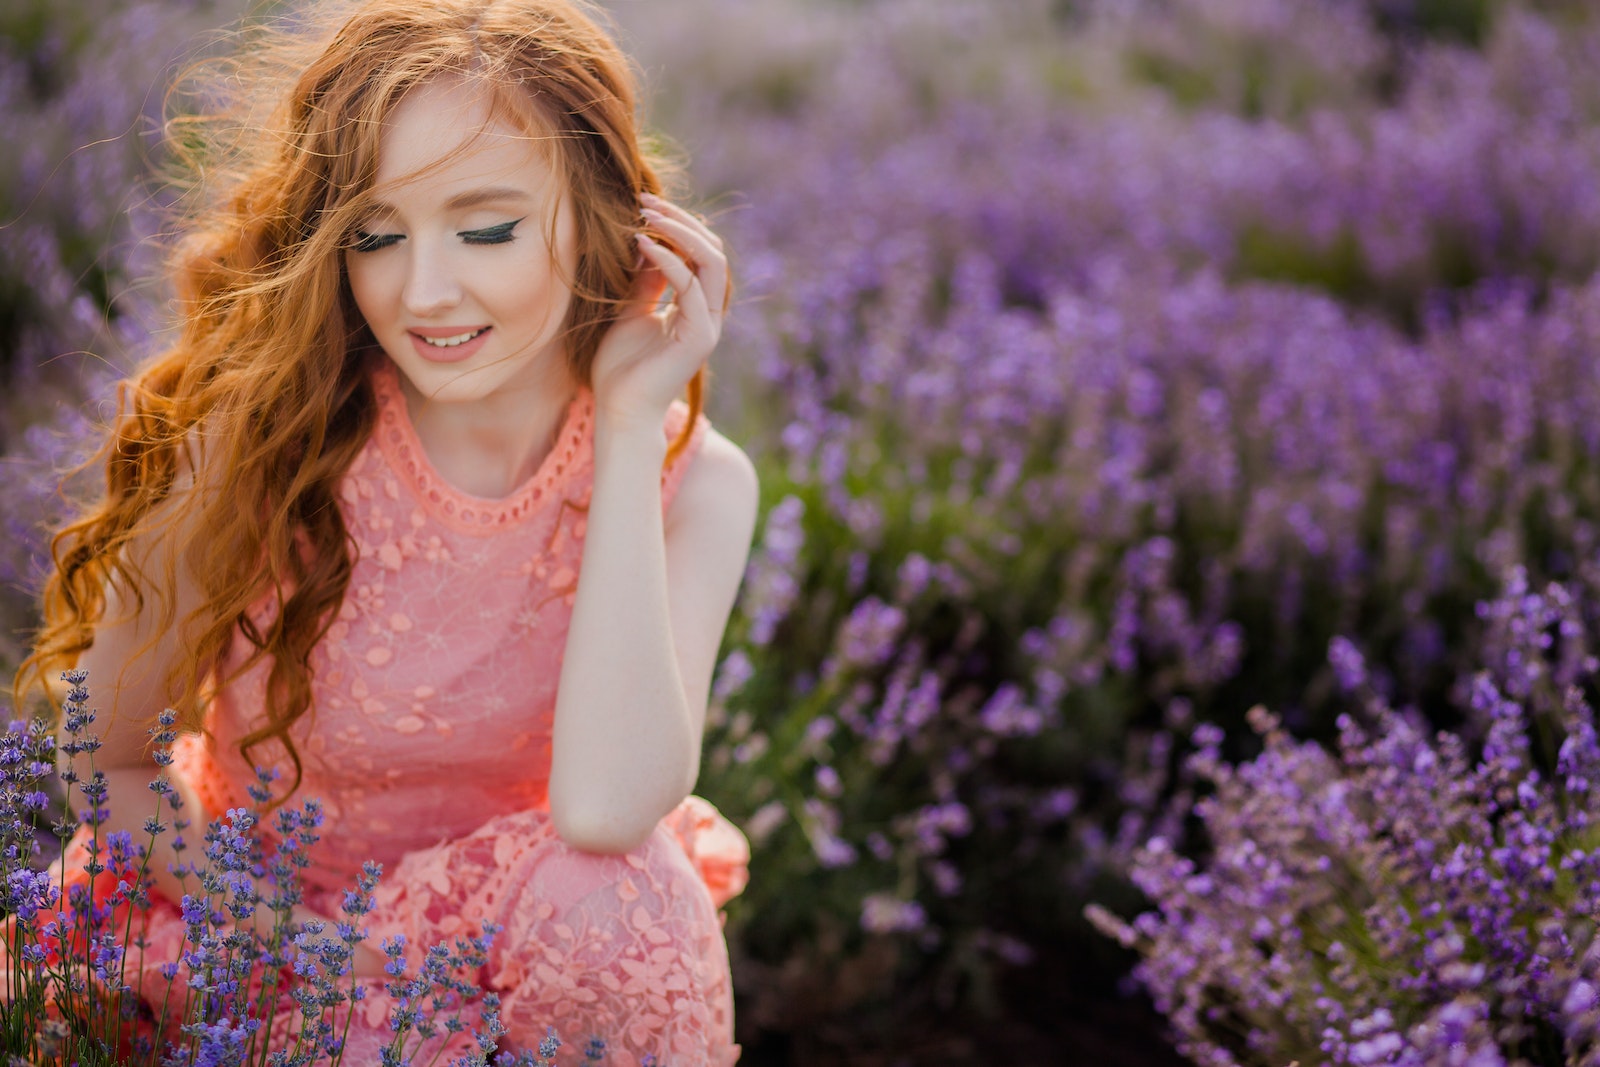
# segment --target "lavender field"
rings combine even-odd
[[[1600,628],[1600,11],[1580,0],[615,0],[609,4],[646,78],[653,121],[686,154],[688,188],[734,249],[739,294],[713,382],[711,416],[758,461],[765,495],[758,543],[718,676],[700,791],[749,832],[753,884],[728,910],[741,1036],[749,1064],[1600,1064],[1600,826],[1595,825]],[[163,200],[153,139],[169,65],[243,10],[237,1],[17,0],[0,15],[0,283],[0,663],[13,663],[24,640],[62,471],[90,440],[117,373],[162,338],[164,295],[154,280]]]

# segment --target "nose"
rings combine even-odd
[[[436,250],[427,248],[419,241],[414,243],[402,297],[406,310],[417,317],[427,317],[450,309],[460,303],[462,294],[460,285],[447,256]]]

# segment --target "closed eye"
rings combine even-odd
[[[401,240],[402,235],[396,234],[373,234],[360,231],[355,231],[355,241],[350,246],[350,250],[357,252],[373,252],[390,246]]]
[[[458,236],[467,244],[493,244],[506,243],[514,240],[514,231],[516,227],[524,219],[520,218],[512,221],[481,229],[459,232]]]

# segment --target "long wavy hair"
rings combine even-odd
[[[368,371],[377,346],[353,302],[342,254],[368,205],[384,122],[408,91],[437,78],[465,78],[483,87],[495,116],[508,117],[549,147],[575,217],[578,249],[563,337],[572,380],[588,385],[596,348],[636,285],[640,193],[661,191],[666,164],[636,125],[633,70],[585,0],[334,0],[267,24],[246,25],[234,58],[197,62],[173,91],[165,138],[184,190],[168,265],[180,319],[174,341],[118,387],[116,420],[96,461],[105,463],[104,496],[53,538],[54,569],[43,591],[43,626],[13,685],[17,699],[76,662],[106,614],[108,583],[115,582],[130,610],[143,612],[152,596],[158,634],[180,625],[186,651],[165,681],[185,727],[202,730],[206,696],[264,658],[271,661],[264,722],[241,742],[246,753],[269,739],[283,743],[299,780],[300,762],[289,732],[312,704],[311,654],[347,593],[354,553],[337,500],[340,482],[375,425],[375,402]],[[147,574],[129,549],[175,530],[204,531],[182,544],[166,574]],[[197,582],[202,604],[184,619],[174,619],[178,565]],[[234,641],[242,635],[251,653],[234,674],[220,677]],[[257,623],[248,610],[266,594],[278,605],[269,622]],[[702,408],[704,371],[687,388],[692,415]],[[686,444],[693,419],[669,449],[669,462]],[[175,493],[191,471],[194,489]]]

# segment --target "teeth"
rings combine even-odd
[[[443,338],[431,338],[423,337],[422,339],[431,346],[443,348],[455,347],[473,339],[483,333],[487,328],[477,330],[451,337]]]

